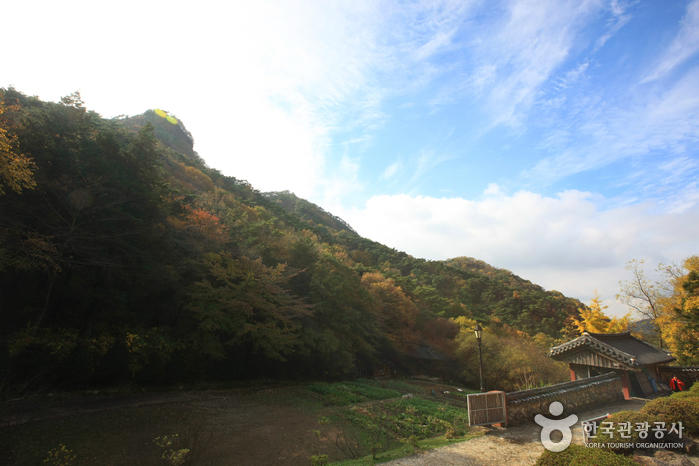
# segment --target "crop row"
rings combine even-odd
[[[382,400],[401,396],[397,390],[386,389],[359,382],[345,382],[332,384],[322,383],[314,384],[307,387],[310,390],[321,395],[326,405],[345,406],[350,404],[359,403],[370,400]]]
[[[468,415],[464,409],[437,402],[413,398],[369,406],[358,406],[347,409],[342,415],[348,420],[366,430],[385,429],[393,433],[397,438],[405,438],[414,437],[418,439],[424,439],[445,431],[451,431],[456,435],[461,435],[468,425]]]

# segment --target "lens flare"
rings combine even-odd
[[[168,114],[167,112],[160,109],[155,109],[154,112],[159,116],[166,119],[169,122],[174,125],[175,125],[179,124],[176,118]]]

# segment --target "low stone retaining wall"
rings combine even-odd
[[[532,422],[536,414],[541,414],[550,418],[549,405],[555,401],[562,403],[564,410],[562,416],[564,417],[590,407],[618,401],[624,398],[622,390],[621,378],[616,373],[609,373],[598,376],[559,384],[543,388],[506,393],[506,397],[508,416],[508,425],[519,425]]]

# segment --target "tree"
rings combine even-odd
[[[346,374],[353,368],[357,359],[370,360],[376,356],[376,348],[384,338],[379,328],[380,319],[376,312],[373,300],[370,294],[362,285],[358,273],[345,265],[336,255],[325,252],[318,258],[310,285],[310,301],[315,303],[313,319],[304,323],[304,337],[307,347],[311,350],[316,368],[322,368],[326,374],[336,376]]]
[[[697,364],[699,361],[699,272],[693,269],[687,276],[682,285],[684,293],[682,301],[682,307],[675,310],[686,327],[682,333],[682,338],[678,339],[678,358],[682,363],[691,364]]]
[[[245,257],[237,259],[226,253],[208,253],[204,261],[208,268],[206,276],[191,287],[189,294],[191,301],[187,309],[193,313],[198,324],[198,343],[200,352],[222,360],[225,354],[223,345],[249,345],[254,352],[261,352],[268,358],[282,361],[297,349],[300,327],[299,318],[311,315],[310,306],[300,299],[290,294],[285,287],[291,275],[286,272],[284,263],[272,268],[266,267],[260,259],[254,261]]]
[[[627,330],[631,317],[630,312],[621,318],[616,317],[611,318],[604,314],[603,310],[609,306],[603,306],[599,294],[595,290],[595,295],[592,299],[589,308],[578,308],[581,318],[580,320],[573,318],[573,322],[581,334],[586,331],[596,333],[619,333]]]
[[[99,121],[95,115],[86,113],[78,96],[63,99],[63,104],[40,104],[29,109],[17,125],[17,136],[23,147],[30,150],[37,165],[35,189],[21,196],[6,196],[0,208],[0,234],[3,238],[3,247],[0,251],[0,266],[39,271],[47,281],[46,291],[34,320],[33,335],[42,323],[50,306],[57,278],[68,269],[92,269],[90,275],[106,277],[130,264],[140,263],[141,255],[138,246],[159,219],[160,180],[156,142],[148,125],[135,137],[119,132]],[[87,302],[93,314],[99,307]]]
[[[662,296],[662,291],[660,286],[648,279],[644,273],[643,268],[644,260],[638,261],[634,259],[626,264],[626,270],[630,271],[632,275],[632,279],[628,281],[619,281],[621,292],[616,295],[616,299],[625,304],[635,311],[644,318],[650,319],[654,328],[655,337],[660,347],[663,348],[662,322],[662,307],[659,302]]]
[[[547,356],[548,348],[542,346],[522,332],[514,330],[505,324],[496,329],[491,325],[484,326],[482,342],[483,373],[487,389],[511,391],[534,388],[547,384],[564,382],[568,374],[566,364],[555,361]],[[456,339],[458,347],[454,355],[463,371],[461,377],[472,387],[479,386],[479,358],[478,345],[469,319],[455,319],[462,329]]]
[[[0,124],[0,195],[4,194],[4,188],[8,187],[17,193],[21,193],[22,189],[32,189],[36,184],[33,178],[33,171],[36,167],[32,160],[19,152],[17,138],[13,136],[8,136],[8,130]],[[0,99],[0,116],[5,112],[4,104]]]
[[[181,214],[177,216],[172,216],[168,217],[168,223],[182,239],[178,242],[192,251],[198,247],[207,246],[218,248],[222,247],[229,239],[227,226],[221,222],[220,218],[206,209],[201,207],[194,207],[185,204],[181,206]]]
[[[693,365],[699,363],[699,293],[699,256],[692,256],[684,260],[681,265],[660,265],[659,269],[664,272],[668,279],[665,284],[666,293],[660,301],[663,307],[662,325],[664,338],[672,352],[680,364]]]
[[[417,307],[404,293],[400,286],[396,286],[393,279],[387,279],[377,271],[363,274],[361,281],[362,285],[367,289],[374,300],[376,311],[381,321],[381,329],[388,339],[392,347],[399,351],[405,352],[415,349],[419,341],[419,335],[416,328],[418,313]]]

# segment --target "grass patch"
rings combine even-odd
[[[342,461],[330,463],[334,466],[362,466],[380,464],[414,454],[416,449],[411,445],[402,445],[401,447],[377,454],[375,460],[369,455],[358,459]],[[479,433],[456,439],[446,439],[442,436],[421,440],[417,442],[419,450],[426,451],[467,441],[480,436],[484,434]]]
[[[309,390],[322,396],[324,404],[338,406],[344,406],[357,403],[361,403],[370,400],[380,400],[398,397],[402,395],[396,390],[386,389],[360,382],[344,382],[331,384],[323,383],[318,383],[307,386]]]
[[[357,382],[362,384],[375,386],[383,388],[395,390],[403,394],[413,393],[414,394],[427,393],[425,388],[410,384],[403,381],[386,379],[387,380],[362,379],[358,379]]]

